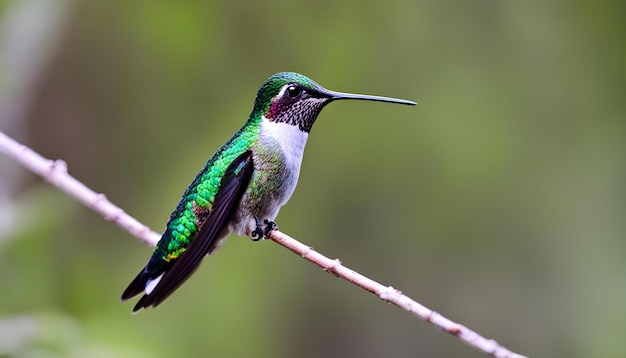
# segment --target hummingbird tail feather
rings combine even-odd
[[[124,291],[121,297],[121,303],[137,295],[146,291],[146,285],[152,281],[149,276],[144,269],[139,272],[137,276],[133,280]]]
[[[146,295],[150,295],[153,291],[162,278],[164,274],[164,273],[159,276],[153,279],[149,279],[146,284],[145,287],[145,291]]]

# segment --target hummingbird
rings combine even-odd
[[[304,75],[291,72],[281,72],[271,76],[259,88],[252,111],[246,122],[205,164],[185,191],[167,223],[166,228],[147,264],[130,283],[121,296],[123,302],[139,294],[143,294],[133,309],[133,313],[143,308],[156,307],[166,299],[196,271],[204,257],[217,251],[230,233],[249,237],[255,241],[266,237],[277,227],[274,221],[281,207],[288,201],[295,189],[299,175],[305,145],[312,127],[321,110],[330,102],[350,99],[416,105],[411,101],[386,97],[337,92],[326,89]]]

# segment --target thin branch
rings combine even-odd
[[[155,247],[161,235],[152,231],[146,226],[127,214],[120,208],[110,202],[104,194],[95,192],[70,175],[67,170],[67,164],[62,160],[52,160],[45,158],[26,146],[21,144],[4,134],[0,131],[0,151],[16,161],[48,182],[76,199],[84,205],[98,213],[107,220],[115,223],[123,229],[147,244]]]
[[[323,269],[376,295],[385,301],[399,307],[450,334],[458,338],[468,345],[489,356],[500,358],[525,358],[507,349],[495,341],[484,337],[464,326],[450,320],[438,313],[424,306],[390,286],[385,286],[360,274],[344,265],[337,259],[331,259],[319,253],[309,246],[305,245],[283,233],[277,230],[270,233],[269,238],[278,244],[290,250]],[[59,160],[52,160],[44,158],[29,148],[17,142],[0,131],[0,151],[40,176],[45,180],[68,194],[139,239],[148,245],[155,246],[161,236],[127,214],[120,208],[111,203],[104,194],[96,193],[68,174],[66,162]]]

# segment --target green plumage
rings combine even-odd
[[[164,265],[184,252],[186,248],[197,233],[202,213],[208,212],[211,208],[221,183],[221,179],[230,163],[238,156],[252,147],[254,143],[258,141],[258,133],[259,127],[247,123],[210,158],[185,191],[177,207],[171,216],[165,231],[150,260],[152,264],[162,262],[162,264],[151,265],[157,272]],[[257,119],[250,117],[249,121],[260,121],[260,115]]]

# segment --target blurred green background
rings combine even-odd
[[[374,279],[397,288],[431,308],[520,353],[535,357],[626,357],[626,143],[626,5],[617,1],[381,1],[225,2],[16,0],[0,2],[0,129],[48,157],[65,159],[72,174],[154,229],[160,232],[182,193],[204,161],[247,119],[258,87],[270,74],[281,71],[302,72],[329,89],[399,97],[420,102],[417,108],[361,102],[332,103],[322,112],[310,137],[297,190],[277,219],[281,230]],[[120,293],[148,259],[152,249],[0,155],[0,357],[480,357],[479,353],[431,326],[326,273],[271,242],[232,237],[217,254],[207,259],[192,279],[159,308],[131,315],[132,303],[119,304]]]

